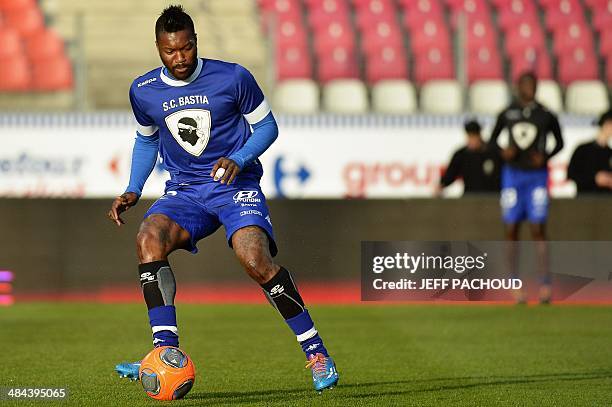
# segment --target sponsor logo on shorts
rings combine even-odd
[[[234,202],[237,203],[257,203],[261,202],[261,198],[255,198],[259,195],[257,190],[246,190],[244,191],[240,191],[236,193],[233,197]]]
[[[270,216],[269,215],[265,217],[266,221],[271,225],[272,225]]]
[[[240,212],[240,216],[255,215],[263,216],[263,213],[257,210],[246,210]]]
[[[154,281],[156,276],[149,272],[145,272],[140,275],[140,280],[141,282],[145,281],[149,282],[150,281]]]

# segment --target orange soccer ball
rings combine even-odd
[[[173,400],[183,398],[191,389],[195,381],[195,367],[188,355],[178,348],[169,346],[156,347],[148,354],[143,358],[139,371],[139,379],[147,395],[158,400]]]

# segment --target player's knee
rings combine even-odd
[[[137,251],[141,262],[150,262],[163,259],[166,257],[164,244],[163,243],[159,231],[149,227],[144,227],[137,233],[136,239]]]
[[[260,284],[263,284],[271,279],[275,275],[278,270],[278,266],[277,266],[269,259],[265,258],[265,256],[254,254],[245,258],[242,263],[246,271],[254,280]]]

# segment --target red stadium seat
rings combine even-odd
[[[277,65],[277,79],[281,80],[297,78],[312,78],[312,62],[310,56],[306,47],[294,46],[287,46],[289,47],[279,49],[276,57]]]
[[[334,22],[328,26],[326,30],[319,30],[314,33],[314,43],[315,53],[318,55],[329,53],[331,49],[337,46],[354,49],[355,47],[355,36],[350,26],[341,24]]]
[[[19,10],[34,9],[38,9],[37,0],[0,0],[0,12],[10,12]]]
[[[64,55],[64,43],[61,37],[53,30],[44,30],[29,37],[26,44],[27,54],[29,59],[34,62]]]
[[[572,52],[559,56],[558,73],[559,81],[565,85],[577,80],[591,80],[598,79],[598,73],[597,60],[592,50],[586,50],[581,48],[577,48]]]
[[[602,32],[600,42],[600,53],[602,57],[606,58],[610,56],[612,56],[612,26],[606,31]]]
[[[398,27],[386,22],[379,22],[373,27],[362,31],[361,36],[361,41],[362,49],[366,55],[371,53],[386,45],[394,47],[403,47],[403,37],[401,32]]]
[[[5,13],[5,21],[7,25],[17,30],[22,37],[27,37],[43,30],[44,28],[44,18],[41,12],[38,8],[30,8],[26,9],[21,9]]]
[[[366,66],[366,77],[368,82],[372,84],[384,79],[407,79],[408,76],[407,61],[403,48],[397,48],[389,46],[384,46],[386,47],[379,48],[377,53],[373,53],[368,56]]]
[[[360,30],[365,30],[379,22],[385,22],[396,25],[396,17],[394,13],[382,14],[376,14],[365,12],[358,12],[356,16],[356,20],[357,26]]]
[[[435,21],[444,24],[444,13],[442,8],[437,0],[420,0],[413,3],[404,4],[405,11],[403,21],[404,25],[410,30],[422,25],[424,21]]]
[[[446,27],[446,25],[430,20],[423,21],[423,26],[412,31],[411,42],[412,49],[415,54],[427,53],[432,48],[441,49],[446,52],[449,52],[451,48],[450,40],[450,36]]]
[[[468,27],[466,39],[467,41],[467,48],[471,49],[483,47],[497,47],[497,34],[490,21],[488,18],[482,18],[474,16],[473,18],[468,18],[468,22],[467,27]]]
[[[379,20],[385,20],[394,19],[396,15],[397,11],[394,5],[391,1],[387,0],[386,1],[380,0],[370,0],[365,7],[357,8],[357,16],[369,16],[370,19]]]
[[[299,45],[306,47],[307,43],[307,35],[306,31],[302,25],[290,20],[282,21],[277,25],[276,40],[278,46]]]
[[[605,31],[612,26],[612,0],[609,0],[608,6],[604,9],[599,10],[593,13],[593,17],[592,19],[593,23],[593,27],[599,32]]]
[[[305,0],[305,4],[310,12],[317,11],[321,11],[325,13],[331,14],[335,14],[340,13],[347,14],[349,11],[349,6],[347,0]]]
[[[513,13],[503,11],[498,14],[497,24],[500,30],[504,32],[515,30],[517,26],[523,24],[527,24],[532,27],[536,27],[541,30],[540,25],[541,24],[538,16],[535,12],[523,15],[517,15]]]
[[[470,83],[478,80],[491,79],[501,79],[503,75],[502,66],[499,54],[496,47],[480,47],[482,48],[475,49],[468,54],[467,78]]]
[[[278,31],[278,26],[285,22],[290,21],[297,25],[298,24],[302,25],[302,12],[300,0],[265,0],[262,4],[262,10],[261,15],[264,28],[267,30],[270,23],[274,24]]]
[[[556,55],[560,55],[567,51],[577,48],[593,48],[593,40],[590,29],[587,26],[576,23],[573,23],[559,27],[554,33],[554,41],[553,50]]]
[[[29,63],[25,57],[17,57],[16,58],[3,60],[0,63],[0,91],[9,91],[13,92],[20,91],[27,91],[31,89],[32,85],[32,78]]]
[[[39,63],[35,63],[33,67],[33,80],[35,90],[48,91],[54,91],[71,89],[73,86],[73,80],[72,67],[70,61],[64,56],[58,58],[44,61]]]
[[[516,53],[528,47],[533,47],[537,49],[543,49],[545,46],[545,37],[539,26],[522,23],[514,29],[509,31],[506,33],[505,44],[507,53],[511,55]]]
[[[541,79],[552,79],[552,66],[550,58],[545,48],[528,47],[519,50],[514,54],[510,54],[511,76],[512,80],[516,81],[523,72],[532,71]]]
[[[22,53],[22,42],[20,37],[17,31],[11,28],[2,28],[0,31],[0,59],[4,60],[8,57],[16,56]]]
[[[357,11],[359,11],[365,8],[368,8],[373,11],[376,12],[381,9],[387,7],[394,7],[393,0],[353,0],[352,2]]]
[[[320,56],[318,67],[318,78],[320,82],[325,83],[331,80],[350,78],[352,79],[359,78],[359,72],[356,58],[352,49],[344,47],[336,46],[329,54]]]
[[[450,79],[454,78],[453,58],[450,52],[437,48],[430,48],[427,53],[419,56],[415,56],[415,79],[417,83],[421,84],[434,79]]]

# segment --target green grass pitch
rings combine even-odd
[[[196,385],[184,400],[171,402],[178,406],[258,405],[263,406],[386,406],[390,405],[441,406],[453,405],[464,406],[612,406],[612,308],[555,306],[546,307],[409,305],[313,306],[311,312],[328,348],[336,360],[341,377],[338,387],[319,396],[312,390],[309,372],[304,369],[304,358],[289,330],[272,308],[266,305],[177,305],[182,347],[191,355],[197,369]],[[31,303],[0,309],[0,342],[3,346],[1,354],[0,387],[69,387],[69,399],[63,402],[0,401],[0,405],[149,406],[168,404],[147,398],[139,383],[119,379],[113,371],[114,363],[138,359],[150,349],[149,329],[144,305],[66,303],[62,304]]]

